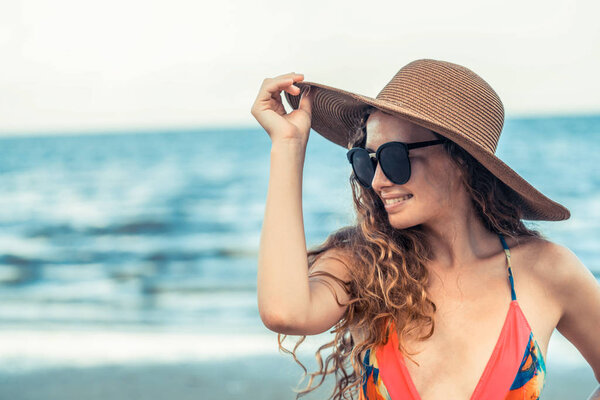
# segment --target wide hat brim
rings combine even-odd
[[[465,136],[463,132],[457,132],[456,125],[419,111],[411,106],[381,98],[375,98],[350,92],[315,82],[303,81],[294,84],[303,91],[306,85],[311,86],[312,108],[311,128],[330,141],[345,148],[349,149],[349,138],[359,126],[366,109],[370,106],[400,117],[431,130],[455,142],[469,153],[494,175],[512,190],[511,199],[523,212],[522,218],[528,220],[537,220],[558,221],[570,218],[570,212],[566,207],[550,199],[535,188],[487,148]],[[287,101],[294,110],[298,108],[300,96],[284,92]],[[502,121],[496,121],[502,130],[503,118],[502,109]],[[494,152],[497,144],[493,143]]]

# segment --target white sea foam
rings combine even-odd
[[[35,329],[13,328],[0,331],[0,357],[3,361],[0,365],[0,373],[22,373],[42,369],[66,367],[88,367],[110,365],[168,364],[190,362],[211,362],[251,356],[278,355],[292,359],[291,355],[278,351],[277,334],[265,328],[254,327],[246,332],[202,332],[191,330],[160,329],[152,330],[128,329],[92,329],[88,328],[72,329]],[[572,344],[556,330],[551,339],[546,360],[547,368],[557,371],[574,370],[588,367],[587,362]],[[328,342],[334,337],[329,331],[318,335],[308,336],[295,353],[304,360],[312,360],[319,346]],[[288,336],[283,343],[285,348],[292,350],[299,336]],[[328,354],[328,349],[321,353],[325,358]]]
[[[49,330],[27,330],[17,328],[0,331],[0,357],[3,361],[0,365],[0,370],[4,373],[16,373],[48,368],[67,367],[86,367],[116,364],[130,364],[199,362],[224,360],[240,357],[278,354],[277,334],[266,329],[261,333],[199,333],[193,332],[113,330]],[[307,337],[295,354],[311,357],[320,345],[330,340],[326,334]],[[298,337],[289,337],[284,342],[284,348],[292,349]]]

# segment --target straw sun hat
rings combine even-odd
[[[550,199],[536,189],[494,154],[504,123],[504,108],[499,96],[486,81],[466,67],[445,61],[429,59],[420,59],[411,62],[400,69],[384,87],[375,98],[357,94],[314,82],[305,81],[294,83],[302,90],[304,86],[311,85],[312,107],[311,128],[330,141],[345,148],[349,148],[349,137],[359,125],[366,109],[370,106],[400,117],[431,130],[453,141],[469,153],[494,175],[512,189],[511,196],[513,200],[523,212],[523,219],[556,221],[569,219],[570,213],[566,207]],[[298,109],[300,95],[284,94],[292,109]]]

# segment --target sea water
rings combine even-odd
[[[181,131],[121,132],[0,138],[0,338],[0,355],[15,361],[29,359],[71,362],[71,356],[89,361],[107,354],[101,350],[120,342],[124,350],[141,341],[140,335],[158,335],[171,343],[174,355],[181,344],[193,341],[186,332],[206,338],[191,354],[214,351],[220,334],[232,334],[263,352],[276,352],[276,341],[260,342],[271,334],[261,323],[257,307],[256,282],[258,248],[269,177],[270,140],[264,130],[254,127],[243,129],[222,128]],[[528,226],[541,230],[550,240],[569,247],[598,278],[600,271],[600,116],[574,116],[566,117],[507,118],[496,154],[542,193],[569,208],[571,219],[559,222],[527,221]],[[354,221],[346,150],[311,131],[303,176],[303,215],[308,247],[319,244],[333,231]],[[555,334],[548,357],[563,365],[581,365],[582,359],[565,339]],[[137,359],[146,353],[157,355],[155,345],[130,353]],[[95,337],[94,332],[110,332],[122,339]],[[236,347],[222,346],[222,354],[240,354]],[[47,346],[36,347],[36,338],[49,341]],[[59,350],[71,344],[73,352]],[[528,266],[514,265],[515,271]]]

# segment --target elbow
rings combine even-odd
[[[264,325],[270,330],[274,332],[282,334],[291,335],[297,334],[298,330],[298,324],[300,323],[300,319],[296,316],[289,316],[289,314],[283,312],[271,310],[270,311],[264,310],[259,310],[260,317]]]
[[[276,314],[261,314],[261,319],[266,328],[274,332],[279,333],[284,333],[286,325],[285,320],[280,316]]]

